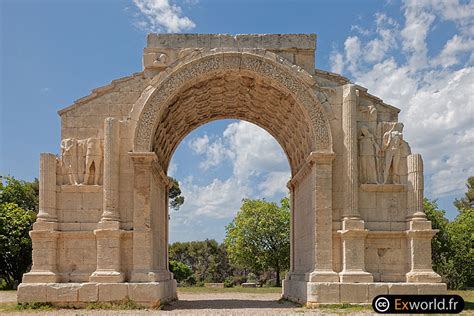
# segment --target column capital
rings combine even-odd
[[[148,167],[152,169],[154,175],[159,177],[160,180],[169,188],[172,183],[160,164],[157,156],[155,152],[129,152],[129,156],[133,162],[135,166]]]
[[[307,159],[307,161],[311,163],[324,164],[332,164],[336,156],[334,152],[322,151],[315,151],[311,152]]]
[[[289,188],[296,185],[311,169],[315,164],[327,164],[331,165],[336,156],[334,152],[330,151],[312,151],[307,157],[304,162],[295,174],[289,182],[288,180],[287,187]]]
[[[151,166],[154,162],[158,162],[158,158],[155,152],[128,152],[129,156],[136,166],[137,165],[149,165]]]

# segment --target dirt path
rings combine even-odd
[[[179,293],[179,300],[170,303],[164,306],[163,310],[126,310],[122,311],[116,310],[81,310],[67,309],[44,312],[28,311],[27,315],[117,315],[221,315],[324,315],[328,314],[318,310],[309,310],[287,301],[280,301],[280,294],[276,293],[265,294],[255,293]],[[16,293],[12,291],[5,292],[0,290],[0,302],[16,302]],[[16,313],[13,315],[24,314],[22,313]]]
[[[0,303],[11,302],[16,302],[16,291],[0,291]]]

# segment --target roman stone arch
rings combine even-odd
[[[134,104],[130,119],[135,124],[133,147],[134,152],[155,151],[161,160],[161,166],[166,170],[174,150],[185,135],[192,129],[213,120],[225,118],[243,119],[261,126],[276,138],[288,156],[292,172],[295,173],[312,151],[332,153],[332,141],[330,127],[325,111],[314,91],[317,84],[305,70],[292,67],[284,60],[269,52],[260,56],[255,52],[217,51],[200,54],[190,60],[176,60],[176,65],[164,74],[155,78],[144,96]],[[202,98],[194,97],[201,92]],[[199,107],[199,112],[192,106]]]
[[[59,112],[61,119],[61,152],[59,156],[45,152],[40,158],[40,204],[38,218],[30,234],[33,242],[33,268],[24,276],[18,292],[19,302],[45,302],[82,306],[89,302],[116,301],[129,298],[141,304],[153,305],[177,298],[176,283],[168,268],[168,193],[170,182],[167,171],[173,152],[184,137],[195,128],[214,120],[230,118],[246,120],[267,130],[280,144],[287,156],[291,170],[291,179],[288,183],[291,201],[290,254],[290,269],[283,283],[283,296],[294,301],[311,304],[351,302],[368,303],[378,294],[398,293],[411,294],[445,293],[446,286],[431,268],[431,239],[435,232],[423,212],[423,163],[420,155],[413,153],[403,137],[403,124],[398,122],[398,110],[341,76],[314,68],[316,36],[312,34],[236,35],[150,34],[143,55],[143,71],[93,90],[91,94]]]

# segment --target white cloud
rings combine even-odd
[[[288,190],[286,186],[287,183],[290,179],[291,175],[289,171],[274,171],[276,172],[271,172],[266,176],[265,180],[261,182],[258,186],[258,188],[264,196],[273,196],[277,194],[281,194],[283,195],[288,194]]]
[[[226,179],[214,179],[206,185],[197,184],[198,180],[190,176],[179,184],[185,198],[185,202],[179,211],[172,214],[174,225],[195,225],[196,221],[206,218],[218,218],[231,220],[240,207],[243,198],[271,198],[287,195],[286,183],[290,176],[289,165],[286,157],[280,146],[271,135],[259,127],[247,122],[241,121],[228,125],[222,135],[205,135],[190,139],[187,144],[194,154],[198,155],[200,168],[205,171],[211,167],[218,167],[225,161],[232,163],[232,174]]]
[[[288,161],[280,146],[270,134],[261,128],[253,124],[243,121],[230,124],[224,132],[223,137],[229,145],[230,150],[234,153],[232,158],[234,175],[243,182],[250,177],[264,173],[274,171],[280,171],[288,168]]]
[[[407,0],[405,3],[405,26],[401,32],[403,48],[409,59],[408,63],[411,69],[415,70],[424,68],[427,63],[427,52],[426,37],[431,26],[435,19],[435,15],[426,9],[426,7],[415,0]]]
[[[436,66],[440,66],[444,68],[459,64],[460,62],[460,56],[464,53],[472,53],[474,50],[474,39],[470,38],[463,37],[456,34],[449,40],[445,44],[443,49],[436,59],[433,60],[433,64]],[[472,59],[467,62],[472,64]]]
[[[462,194],[467,177],[474,174],[474,142],[472,122],[474,121],[474,70],[472,66],[474,45],[473,32],[469,33],[474,21],[474,1],[462,5],[457,1],[416,1],[406,0],[403,7],[405,20],[401,26],[384,14],[379,14],[372,37],[362,39],[358,37],[350,36],[346,39],[343,52],[335,50],[331,57],[332,69],[347,73],[359,84],[368,88],[370,92],[382,98],[387,102],[401,108],[400,120],[405,123],[405,137],[410,143],[414,152],[422,152],[425,162],[425,171],[427,194],[433,197],[440,197],[456,194]],[[439,21],[449,21],[454,24],[456,31],[438,54],[430,50],[427,41],[428,36],[434,34]],[[362,53],[358,54],[353,51],[357,48],[362,48]],[[382,50],[379,55],[368,52]]]
[[[204,216],[216,218],[225,218],[232,217],[240,207],[242,198],[248,197],[250,193],[248,186],[240,184],[234,176],[224,181],[215,178],[210,184],[202,186],[197,185],[189,178],[180,185],[185,201],[179,213],[192,222],[193,219]]]
[[[188,142],[188,145],[192,150],[195,154],[205,155],[205,160],[201,161],[199,165],[201,169],[205,171],[212,167],[219,165],[225,159],[233,157],[233,152],[226,147],[223,142],[219,137],[215,142],[210,142],[208,135],[203,136],[192,139]]]
[[[169,166],[168,169],[168,175],[171,177],[175,177],[176,172],[178,167],[178,164],[172,161]]]
[[[178,33],[184,31],[193,29],[196,25],[192,20],[187,17],[182,15],[182,11],[181,7],[171,3],[171,0],[132,0],[140,12],[142,16],[136,23],[137,27],[146,31],[153,32],[159,32]]]

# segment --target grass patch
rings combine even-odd
[[[363,305],[355,304],[344,303],[340,304],[332,304],[322,305],[317,309],[319,309],[324,312],[338,312],[349,313],[361,311],[372,311],[372,309],[371,305]]]
[[[18,311],[17,307],[17,303],[15,302],[7,302],[3,303],[0,303],[0,313],[5,313]]]
[[[248,288],[244,288],[240,286],[236,286],[229,288],[217,288],[195,287],[177,287],[178,294],[181,293],[254,293],[259,294],[278,293],[282,293],[282,287],[274,287]]]
[[[91,310],[134,310],[145,309],[145,307],[136,303],[135,301],[128,299],[129,300],[125,300],[116,302],[99,302],[91,303],[87,304],[86,309]]]
[[[0,313],[27,312],[49,311],[53,311],[58,309],[55,307],[50,303],[45,303],[37,302],[27,303],[5,302],[4,303],[0,303]]]
[[[464,299],[465,303],[464,311],[465,310],[474,310],[474,290],[450,290],[449,289],[448,294],[456,294],[460,296]]]

